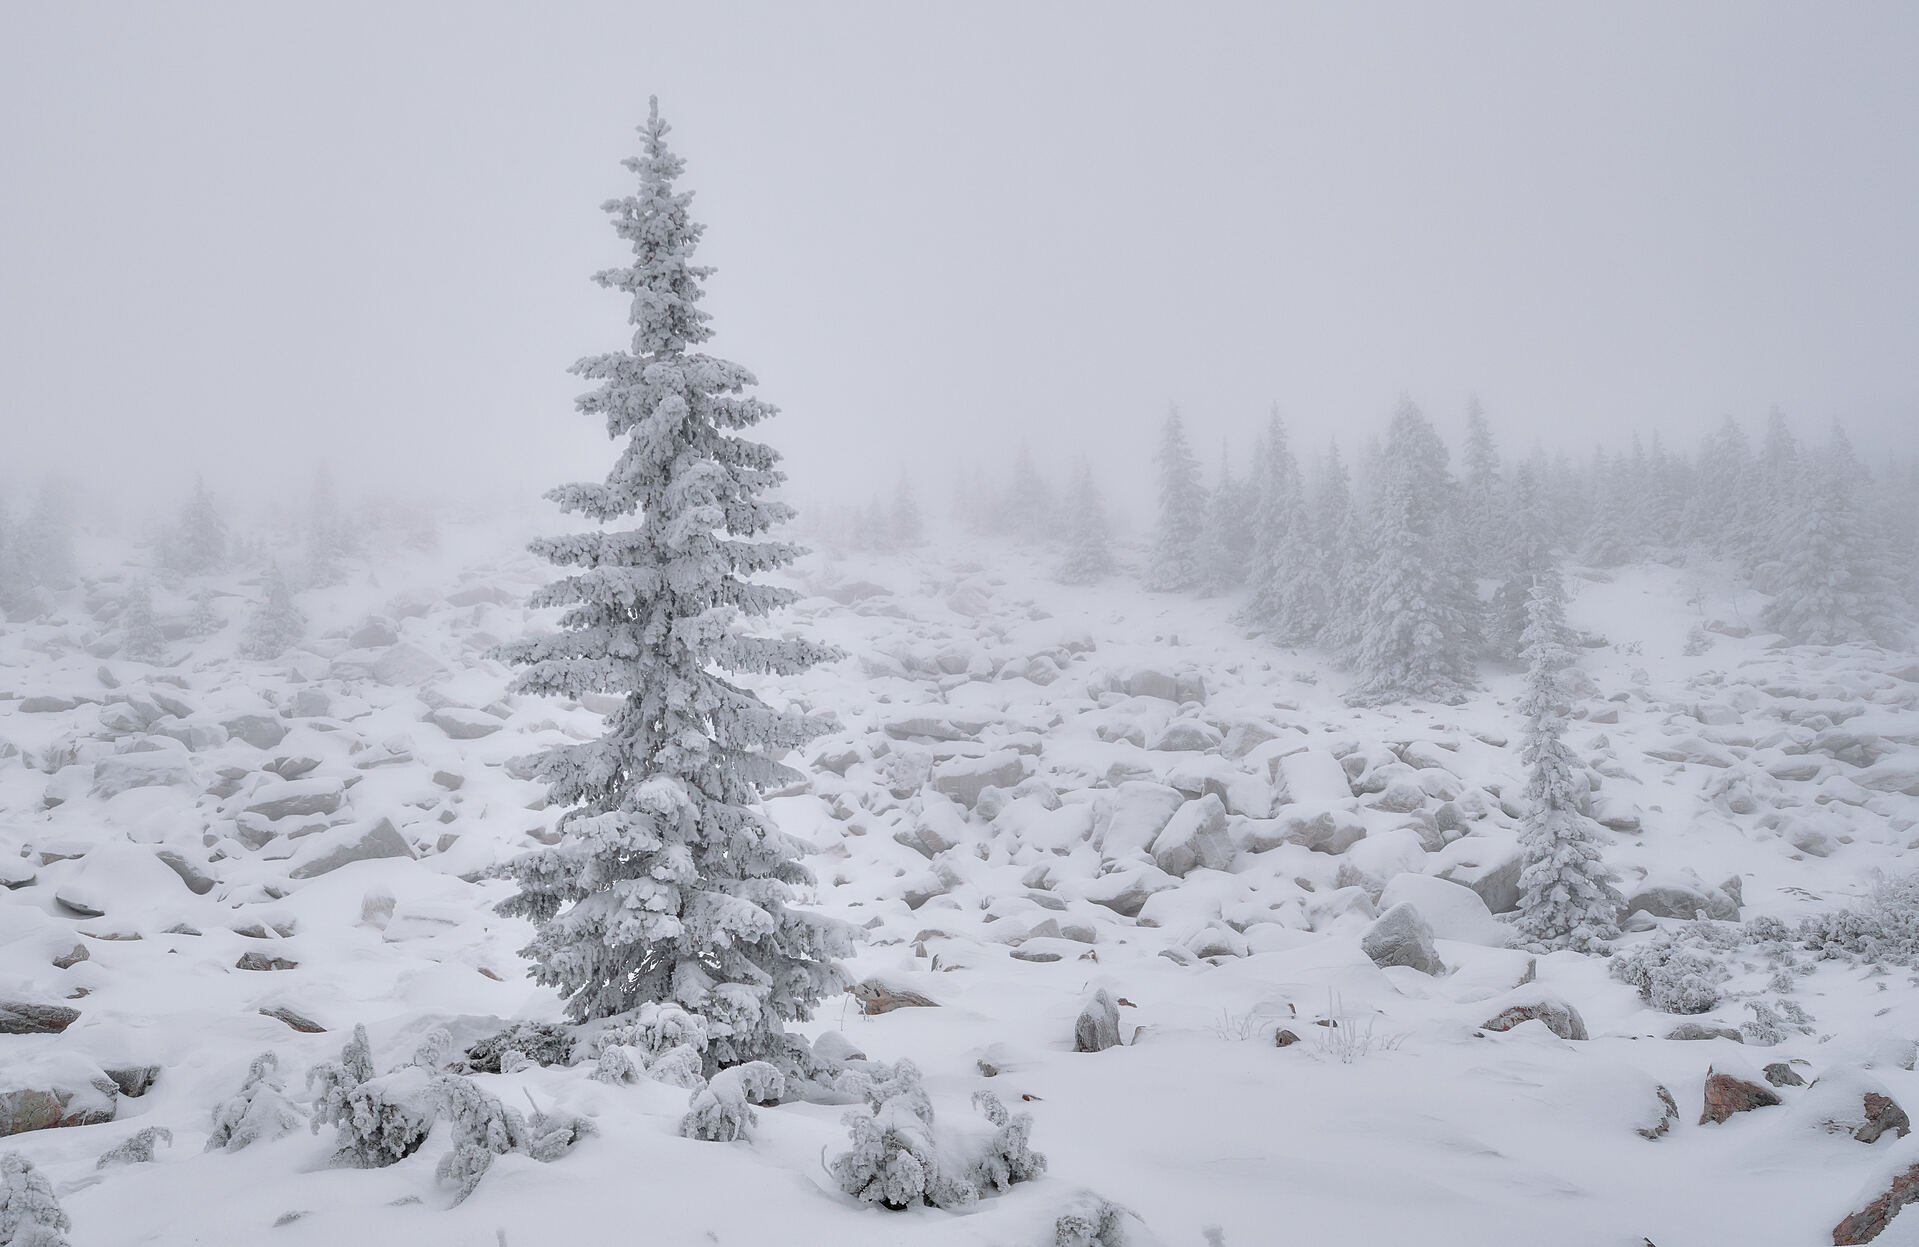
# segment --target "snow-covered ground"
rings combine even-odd
[[[346,584],[301,595],[313,640],[271,664],[231,657],[252,584],[216,579],[229,626],[204,641],[175,634],[164,668],[118,660],[111,618],[132,574],[109,573],[64,597],[50,618],[0,629],[0,1002],[77,1010],[62,1033],[0,1035],[0,1106],[20,1114],[50,1091],[69,1114],[109,1119],[6,1138],[54,1181],[77,1244],[567,1243],[1053,1245],[1055,1219],[1089,1189],[1139,1214],[1130,1242],[1198,1247],[1215,1226],[1227,1244],[1800,1244],[1832,1242],[1833,1226],[1919,1160],[1919,1137],[1864,1143],[1828,1128],[1836,1088],[1865,1086],[1919,1107],[1919,998],[1908,975],[1807,958],[1783,989],[1752,943],[1729,942],[1722,1003],[1693,1018],[1655,1012],[1599,958],[1504,948],[1518,843],[1517,672],[1485,671],[1486,690],[1462,705],[1354,710],[1319,656],[1276,650],[1231,623],[1233,602],[1144,594],[1128,579],[1068,589],[1029,551],[954,543],[898,558],[809,556],[792,575],[808,596],[776,625],[841,646],[847,657],[763,692],[838,720],[800,760],[807,781],[766,801],[780,825],[812,846],[818,908],[866,929],[852,977],[936,1002],[868,1016],[852,994],[831,1000],[805,1033],[837,1032],[868,1058],[918,1064],[942,1121],[966,1122],[981,1088],[1032,1116],[1046,1175],[963,1211],[882,1212],[842,1196],[823,1164],[848,1138],[830,1095],[761,1108],[751,1139],[722,1145],[679,1138],[685,1088],[594,1081],[591,1061],[474,1078],[499,1098],[592,1117],[599,1131],[550,1165],[509,1154],[457,1208],[435,1175],[446,1137],[387,1169],[329,1169],[332,1130],[204,1153],[212,1114],[263,1050],[276,1052],[291,1095],[365,1023],[379,1070],[403,1064],[436,1026],[463,1047],[516,1019],[557,1020],[559,1000],[523,977],[527,925],[492,912],[510,888],[487,870],[549,837],[558,815],[518,759],[598,730],[596,708],[516,697],[488,649],[539,624],[519,603],[546,576],[502,525],[453,528],[442,553],[352,563]],[[1919,658],[1869,648],[1781,648],[1756,630],[1757,607],[1710,574],[1654,566],[1571,578],[1586,686],[1569,739],[1599,784],[1592,800],[1625,894],[1677,915],[1796,920],[1857,902],[1877,871],[1903,874],[1919,808]],[[1776,1061],[1828,1082],[1718,1124],[1699,1125],[1707,1068],[1755,1081]],[[1432,924],[1442,974],[1376,964],[1361,945],[1376,916],[1403,900]],[[1782,998],[1814,1019],[1776,1045],[1664,1038],[1684,1022],[1734,1030]],[[1075,1017],[1101,987],[1119,1001],[1121,1047],[1074,1052]],[[1589,1038],[1564,1039],[1536,1019],[1499,1032],[1484,1026],[1511,1005],[1570,1004]],[[151,1163],[95,1167],[100,1154],[149,1125],[173,1132]],[[191,583],[155,589],[163,624],[192,615]],[[1622,950],[1686,923],[1640,914]],[[1919,1242],[1919,1212],[1875,1240]],[[1711,646],[1681,652],[1702,622]]]

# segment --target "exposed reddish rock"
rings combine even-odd
[[[1735,1114],[1762,1107],[1779,1105],[1782,1101],[1776,1092],[1767,1087],[1713,1071],[1709,1068],[1704,1087],[1704,1108],[1699,1124],[1722,1123]]]
[[[96,1088],[102,1095],[78,1095],[69,1088],[39,1089],[24,1089],[0,1092],[0,1137],[44,1129],[90,1125],[114,1120],[117,1088],[103,1078]]]
[[[903,1007],[937,1007],[938,1002],[910,989],[869,979],[854,985],[849,991],[859,1002],[863,1013],[869,1015],[883,1014]]]
[[[1869,1091],[1863,1096],[1865,1121],[1852,1135],[1856,1140],[1866,1143],[1876,1142],[1887,1130],[1892,1130],[1896,1137],[1903,1137],[1910,1133],[1911,1127],[1907,1115],[1896,1102],[1886,1095]]]
[[[1542,999],[1537,1001],[1513,1005],[1480,1025],[1487,1031],[1506,1032],[1526,1021],[1540,1020],[1552,1033],[1565,1040],[1587,1040],[1588,1032],[1579,1013],[1572,1006],[1556,1000]]]
[[[258,951],[248,951],[236,963],[236,969],[263,972],[292,970],[297,967],[298,963],[285,958],[271,956]]]
[[[0,1035],[61,1034],[81,1016],[79,1011],[63,1006],[21,1001],[0,1001]]]
[[[1658,1121],[1651,1125],[1639,1128],[1636,1132],[1643,1138],[1655,1141],[1663,1136],[1675,1125],[1679,1123],[1679,1111],[1676,1101],[1668,1089],[1661,1085],[1655,1088],[1656,1094],[1662,1106],[1662,1112]]]
[[[289,1007],[282,1005],[257,1010],[262,1015],[280,1021],[297,1032],[306,1033],[325,1033],[327,1028],[308,1018]]]
[[[1893,1178],[1886,1191],[1862,1208],[1849,1215],[1834,1228],[1832,1240],[1835,1247],[1855,1247],[1869,1242],[1878,1236],[1904,1206],[1919,1200],[1919,1165],[1915,1165]]]

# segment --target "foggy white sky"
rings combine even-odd
[[[1043,457],[1084,442],[1108,463],[1146,452],[1169,400],[1189,412],[1210,465],[1222,435],[1248,436],[1276,400],[1303,441],[1372,431],[1408,391],[1454,436],[1466,393],[1477,389],[1510,453],[1540,437],[1581,448],[1635,426],[1688,444],[1727,411],[1756,426],[1775,401],[1812,433],[1837,415],[1865,442],[1919,425],[1919,5],[1429,5],[374,4],[58,4],[0,6],[0,416],[8,475],[85,462],[116,482],[206,466],[216,485],[309,478],[308,460],[449,493],[464,476],[536,491],[609,462],[602,432],[572,410],[571,360],[623,342],[621,302],[586,279],[623,256],[597,205],[620,191],[648,93],[659,93],[697,192],[720,352],[757,370],[802,497],[867,472],[884,488],[908,456],[1008,453],[1023,435]]]

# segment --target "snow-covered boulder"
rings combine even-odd
[[[1181,806],[1153,841],[1151,853],[1157,866],[1170,875],[1182,878],[1196,867],[1223,871],[1232,869],[1235,847],[1227,829],[1227,815],[1224,805],[1217,796],[1209,795]]]
[[[1147,851],[1186,800],[1184,795],[1170,786],[1146,781],[1130,781],[1101,796],[1095,806],[1094,823],[1094,843],[1105,859],[1114,860],[1141,855]]]
[[[223,725],[231,737],[263,750],[275,748],[283,741],[288,731],[287,726],[275,716],[257,713],[240,715],[224,720]]]
[[[1199,719],[1184,718],[1174,720],[1152,741],[1151,748],[1157,751],[1174,752],[1207,752],[1217,750],[1222,742],[1222,735],[1217,728]]]
[[[1411,905],[1427,923],[1435,937],[1491,947],[1507,947],[1512,930],[1496,919],[1476,892],[1461,884],[1426,875],[1400,874],[1388,882],[1380,900],[1383,909],[1389,910],[1402,905]]]
[[[1350,799],[1354,794],[1346,773],[1338,759],[1328,752],[1316,749],[1306,749],[1279,757],[1277,762],[1282,798],[1287,803],[1326,802]]]
[[[1276,834],[1276,842],[1297,844],[1315,852],[1333,855],[1343,854],[1367,835],[1367,828],[1356,813],[1341,806],[1318,803],[1295,803],[1282,807],[1271,821]]]
[[[197,786],[198,780],[192,758],[186,753],[173,748],[114,755],[94,762],[90,792],[95,797],[108,798],[136,788],[149,787]]]
[[[428,716],[428,721],[438,727],[451,739],[463,741],[481,739],[501,730],[504,725],[500,719],[483,711],[455,706],[447,706],[432,711]]]
[[[1437,855],[1432,872],[1435,877],[1472,888],[1492,914],[1516,911],[1522,894],[1519,883],[1524,863],[1522,851],[1515,837],[1508,835],[1464,837],[1453,842]]]
[[[1361,938],[1362,951],[1379,967],[1407,967],[1428,975],[1440,975],[1446,970],[1435,949],[1433,929],[1412,904],[1401,904],[1382,913]]]
[[[978,757],[960,757],[938,764],[932,769],[931,784],[934,789],[969,809],[977,804],[981,793],[988,787],[1009,788],[1017,786],[1026,776],[1026,762],[1020,754],[1007,750],[1001,750]]]
[[[371,824],[343,827],[308,838],[293,857],[289,877],[295,879],[311,879],[356,862],[384,858],[415,857],[414,850],[389,819],[382,818]]]
[[[91,917],[111,914],[117,918],[166,900],[187,895],[184,879],[160,861],[151,849],[123,842],[103,845],[88,852],[73,876],[61,882],[55,889],[55,899],[72,911]]]
[[[344,783],[336,778],[316,778],[272,781],[261,785],[248,797],[243,811],[271,821],[287,818],[331,815],[339,810],[345,798]]]
[[[74,1053],[52,1049],[10,1053],[7,1061],[0,1064],[0,1136],[45,1129],[100,1124],[114,1119],[120,1092],[112,1079],[93,1062]]]

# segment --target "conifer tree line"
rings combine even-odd
[[[1478,402],[1467,403],[1457,457],[1418,405],[1401,402],[1380,438],[1363,444],[1350,464],[1339,445],[1300,446],[1277,411],[1256,428],[1249,443],[1223,446],[1211,471],[1179,411],[1169,412],[1151,454],[1158,489],[1144,521],[1146,545],[1132,570],[1148,590],[1237,599],[1236,618],[1280,647],[1321,649],[1357,675],[1356,702],[1452,701],[1476,686],[1480,661],[1520,666],[1530,595],[1539,576],[1563,563],[1607,570],[1645,561],[1677,566],[1719,561],[1770,601],[1751,623],[1800,644],[1905,643],[1919,596],[1919,461],[1908,459],[1868,467],[1836,424],[1820,441],[1802,440],[1776,411],[1756,443],[1731,416],[1690,453],[1671,449],[1656,435],[1579,459],[1534,449],[1522,458],[1503,453]],[[964,529],[1048,543],[1058,550],[1059,580],[1085,584],[1115,573],[1109,513],[1089,468],[1072,466],[1067,489],[1054,488],[1023,451],[997,485],[976,466],[959,473],[954,511]]]

